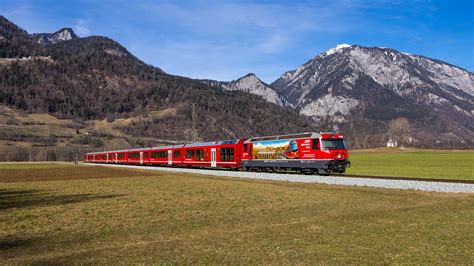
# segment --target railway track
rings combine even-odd
[[[367,178],[372,179],[395,180],[417,181],[436,182],[459,183],[470,184],[474,184],[474,180],[455,179],[435,178],[425,178],[409,177],[387,176],[374,176],[360,175],[340,174],[334,173],[329,176],[334,176],[352,178]],[[251,171],[253,172],[266,173],[287,174],[310,175],[315,176],[319,176],[316,174],[311,174],[303,173],[295,171]],[[220,170],[218,169],[208,169],[211,170]],[[238,171],[244,171],[243,169]]]
[[[345,174],[343,175],[337,174],[333,174],[333,176],[338,176],[352,178],[365,178],[374,179],[395,180],[416,181],[437,182],[455,183],[474,184],[474,180],[451,179],[447,179],[427,178],[422,178],[406,177],[386,176],[374,176],[354,175],[349,175]]]
[[[335,173],[328,176],[333,176],[351,178],[366,178],[371,179],[394,180],[415,181],[436,182],[451,183],[455,183],[474,184],[474,180],[453,179],[433,178],[423,178],[409,177],[387,176],[375,176],[359,175],[337,174]],[[237,172],[235,171],[222,169],[220,168],[212,168],[190,167],[171,167],[167,166],[155,165],[133,165],[139,167],[150,167],[180,169],[193,169],[215,171],[224,171]],[[321,175],[315,174],[311,174],[294,171],[249,171],[249,173],[259,173],[282,174],[288,174],[308,176],[314,176],[316,177]],[[248,172],[244,170],[240,169],[236,171]],[[98,165],[104,165],[103,163]]]
[[[321,176],[323,175],[310,175],[302,173],[276,172],[261,172],[233,171],[217,169],[190,168],[172,167],[160,166],[162,167],[150,166],[128,165],[102,164],[89,164],[111,167],[118,167],[151,170],[172,172],[181,173],[189,173],[225,177],[233,177],[247,179],[269,180],[305,183],[316,183],[332,185],[357,186],[409,190],[415,190],[450,193],[474,193],[474,182],[467,180],[450,180],[446,179],[422,178],[392,177],[381,176],[377,177],[373,176],[339,175]]]

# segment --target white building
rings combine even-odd
[[[387,142],[387,147],[397,147],[398,145],[397,141],[395,141],[390,138]]]

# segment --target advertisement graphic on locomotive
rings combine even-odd
[[[272,141],[261,141],[253,143],[253,158],[256,159],[298,159],[298,146],[295,140],[274,140]]]

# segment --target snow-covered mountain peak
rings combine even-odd
[[[325,52],[324,55],[327,56],[331,55],[345,48],[349,48],[353,46],[348,44],[343,43],[345,44],[339,44],[334,48],[332,48]]]
[[[360,123],[373,123],[380,131],[384,130],[382,125],[386,125],[399,117],[404,117],[417,126],[429,128],[426,132],[444,132],[448,126],[450,132],[463,138],[474,135],[473,125],[474,117],[474,73],[442,61],[418,55],[403,53],[390,48],[374,47],[366,47],[358,45],[338,45],[338,46],[316,56],[293,71],[286,72],[270,85],[290,102],[300,113],[309,116],[322,123],[354,123],[358,118]]]

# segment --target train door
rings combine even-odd
[[[140,164],[143,164],[143,152],[140,152]]]
[[[115,153],[115,163],[118,163],[118,153]]]
[[[108,164],[109,160],[109,154],[106,154],[106,161]]]
[[[93,155],[93,162],[97,161],[96,160],[95,157],[97,156],[95,155]]]
[[[172,155],[172,150],[168,150],[168,165],[170,165],[171,167],[172,163],[172,159],[173,153]]]
[[[211,148],[211,167],[216,167],[216,148]]]

